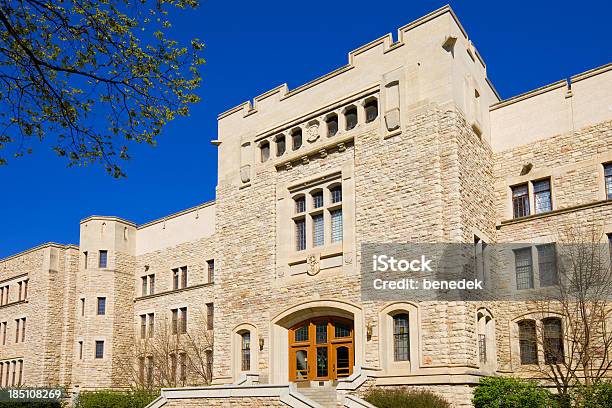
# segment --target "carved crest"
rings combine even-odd
[[[307,141],[310,143],[314,143],[319,137],[319,126],[318,122],[316,122],[309,125],[306,130],[307,136]]]
[[[308,275],[313,276],[319,273],[320,271],[320,260],[318,255],[309,255],[306,260],[307,266],[307,271]]]

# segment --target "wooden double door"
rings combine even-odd
[[[289,381],[316,381],[333,380],[351,375],[354,363],[354,326],[351,320],[335,317],[322,317],[303,321],[289,330]]]

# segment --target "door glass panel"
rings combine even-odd
[[[307,350],[300,350],[296,352],[296,380],[306,380],[308,377]]]
[[[317,377],[328,377],[328,347],[317,347]]]
[[[323,344],[327,343],[327,322],[322,322],[324,323],[317,323],[316,328],[316,343],[319,344]]]
[[[335,338],[339,338],[348,337],[350,336],[350,328],[344,325],[337,323],[336,322],[335,329],[335,335],[334,333]]]
[[[295,330],[295,341],[297,342],[308,341],[308,325],[305,325]]]
[[[336,349],[336,357],[337,377],[345,377],[350,375],[350,364],[349,351],[348,347],[341,346]]]

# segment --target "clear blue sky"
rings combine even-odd
[[[206,43],[205,57],[207,62],[203,69],[202,103],[193,108],[191,117],[178,120],[170,124],[159,139],[159,147],[132,149],[133,158],[127,169],[128,179],[116,180],[108,177],[101,168],[68,168],[42,145],[35,146],[35,153],[0,168],[0,258],[45,242],[78,243],[79,220],[89,215],[116,215],[140,224],[215,198],[216,180],[216,149],[209,141],[216,138],[216,115],[286,81],[291,89],[347,63],[348,51],[390,32],[396,34],[397,28],[444,5],[447,1],[318,1],[250,1],[246,2],[203,0],[200,9],[179,15],[175,24],[182,38],[198,37]],[[609,62],[612,48],[609,41],[612,6],[605,1],[532,1],[528,2],[459,1],[450,3],[486,63],[489,77],[504,99]]]

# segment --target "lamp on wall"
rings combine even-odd
[[[373,333],[373,327],[371,322],[368,322],[366,326],[366,330],[367,338],[368,341],[371,340]]]
[[[263,350],[264,344],[264,340],[263,336],[260,336],[259,339],[259,349],[260,351]]]

